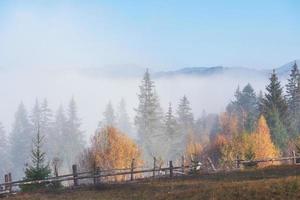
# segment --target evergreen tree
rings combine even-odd
[[[132,129],[129,116],[126,109],[126,103],[124,99],[121,99],[118,109],[117,121],[117,125],[118,129],[127,134],[130,135],[132,134]]]
[[[56,112],[54,121],[52,137],[50,139],[49,143],[53,144],[52,145],[52,149],[53,157],[54,158],[58,159],[64,163],[64,157],[66,154],[61,150],[65,149],[65,141],[62,139],[68,138],[67,135],[68,134],[67,129],[67,118],[66,118],[64,109],[62,105],[61,104]]]
[[[13,126],[12,131],[10,135],[9,141],[11,149],[10,150],[11,160],[13,168],[14,178],[18,180],[22,178],[24,173],[23,166],[29,161],[30,155],[30,151],[31,147],[30,145],[33,137],[32,132],[32,130],[27,116],[27,112],[25,108],[23,103],[20,103],[20,104],[16,113],[15,114],[15,120]]]
[[[194,134],[194,117],[192,112],[191,111],[190,103],[185,95],[182,99],[180,99],[177,110],[177,117],[178,129],[179,133],[178,138],[181,142],[179,146],[177,147],[179,152],[182,152],[182,155],[185,151],[185,150],[187,143],[188,135],[190,134]]]
[[[104,128],[104,127],[109,126],[115,126],[116,124],[116,118],[114,109],[111,102],[110,101],[107,105],[105,110],[103,114],[104,119],[103,120],[100,124],[100,126]]]
[[[166,112],[164,123],[165,135],[167,139],[165,143],[168,145],[168,153],[167,153],[169,160],[174,160],[174,161],[182,155],[182,153],[178,147],[182,141],[180,139],[179,131],[176,129],[178,129],[178,125],[175,117],[173,113],[173,111],[171,103],[169,103],[169,105],[167,113]]]
[[[32,127],[31,126],[33,134],[35,131],[36,129],[37,131],[38,125],[39,127],[42,123],[41,124],[42,116],[42,112],[39,101],[37,100],[39,99],[36,99],[34,107],[33,106],[32,112],[30,116],[30,120]]]
[[[280,120],[286,119],[285,118],[287,114],[287,104],[285,98],[284,98],[281,85],[275,72],[275,70],[274,69],[272,75],[271,73],[270,81],[269,85],[266,88],[266,92],[264,100],[264,113],[268,122],[268,118],[272,111],[277,110],[279,114]]]
[[[74,98],[72,98],[69,104],[67,115],[66,127],[66,131],[64,135],[62,137],[62,141],[64,141],[64,151],[63,160],[66,165],[65,167],[69,168],[70,169],[73,164],[77,163],[78,157],[82,151],[84,147],[84,142],[83,133],[80,128],[81,127],[81,123],[78,117],[77,111],[77,107]]]
[[[243,131],[245,130],[250,133],[250,132],[254,131],[255,127],[255,123],[257,119],[258,115],[258,103],[256,95],[251,85],[249,84],[248,84],[243,88],[242,93],[239,89],[239,86],[238,88],[235,95],[235,100],[228,105],[227,110],[229,113],[233,113],[237,115],[239,118],[239,128]]]
[[[287,111],[287,105],[282,93],[282,89],[280,83],[274,70],[270,78],[270,82],[268,86],[266,88],[267,92],[264,99],[263,110],[264,114],[266,117],[269,127],[271,131],[271,134],[275,144],[282,149],[286,144],[287,136],[286,128],[287,122],[286,123]]]
[[[5,131],[3,126],[1,122],[0,123],[0,173],[3,174],[7,173],[7,171],[10,165],[9,160],[8,148],[8,143]],[[1,176],[0,180],[2,180],[3,181]]]
[[[181,98],[180,100],[177,111],[177,120],[181,130],[184,131],[181,133],[185,135],[187,130],[190,129],[192,129],[194,124],[194,117],[192,112],[190,111],[192,110],[190,106],[190,102],[188,100],[186,96],[183,96],[182,100]]]
[[[298,68],[296,62],[295,63],[292,68],[291,73],[286,86],[286,96],[288,107],[288,118],[289,124],[288,129],[294,138],[295,137],[300,133],[300,129],[298,129],[298,125],[300,122],[300,92],[299,85],[300,77]]]
[[[49,164],[45,164],[45,158],[46,154],[42,149],[43,142],[43,138],[40,134],[40,129],[38,123],[37,125],[37,133],[36,137],[33,142],[33,146],[31,154],[31,164],[26,168],[25,172],[25,176],[24,180],[30,181],[33,180],[43,180],[50,176],[51,172],[50,167],[49,169]],[[32,184],[30,185],[25,185],[20,188],[24,191],[26,191],[34,189],[41,188],[45,187],[45,184]]]
[[[53,146],[58,140],[58,139],[55,134],[53,128],[53,115],[51,109],[49,108],[47,99],[44,99],[44,100],[41,106],[41,117],[40,130],[43,135],[44,135],[45,139],[45,149],[47,157],[49,160],[49,161],[53,159],[54,150]]]
[[[273,140],[275,145],[282,150],[284,150],[287,145],[288,140],[288,136],[286,128],[280,118],[279,112],[275,110],[274,110],[269,114],[268,123],[270,128],[271,134]]]
[[[149,71],[147,70],[144,75],[142,82],[140,86],[140,92],[138,96],[139,100],[139,104],[136,110],[135,124],[137,128],[138,135],[142,149],[143,147],[144,159],[146,161],[152,161],[152,156],[160,156],[162,151],[162,146],[159,144],[163,141],[162,124],[162,112],[157,94],[156,93],[154,84],[150,77]]]

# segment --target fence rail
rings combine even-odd
[[[0,195],[11,193],[13,187],[18,187],[18,186],[35,184],[52,183],[70,181],[72,181],[74,186],[79,186],[79,180],[88,179],[93,179],[95,185],[103,180],[101,178],[115,177],[122,176],[127,176],[127,181],[132,181],[136,179],[135,174],[142,174],[141,178],[147,178],[151,177],[154,178],[159,177],[160,174],[171,177],[178,175],[184,175],[188,172],[199,169],[202,164],[199,162],[194,162],[193,160],[191,165],[185,165],[185,161],[182,157],[182,162],[180,166],[174,166],[172,161],[169,162],[169,166],[167,167],[156,166],[156,160],[154,157],[154,164],[152,168],[145,169],[141,167],[135,167],[133,158],[130,168],[114,169],[101,169],[97,168],[92,171],[84,172],[77,172],[77,165],[72,166],[73,173],[58,176],[58,174],[53,177],[49,177],[42,180],[28,180],[12,181],[12,177],[11,173],[5,174],[5,182],[0,184]],[[300,156],[296,156],[295,152],[293,152],[293,156],[288,157],[270,158],[255,160],[249,160],[237,159],[235,160],[237,169],[241,169],[241,165],[254,164],[265,162],[269,162],[284,161],[292,160],[294,164],[300,164]],[[210,158],[207,159],[212,169],[212,171],[216,171],[216,169],[212,162]],[[143,175],[147,174],[147,176]]]
[[[78,186],[79,185],[78,181],[85,179],[93,179],[95,184],[100,182],[101,178],[114,177],[123,176],[127,176],[131,178],[127,180],[132,181],[136,179],[134,175],[139,174],[143,174],[148,173],[147,179],[149,177],[156,178],[158,172],[162,173],[166,176],[172,177],[176,175],[184,175],[187,169],[197,168],[198,164],[186,165],[185,166],[183,162],[180,166],[173,166],[173,162],[171,160],[168,167],[163,167],[154,165],[154,167],[146,169],[139,167],[134,167],[134,160],[133,158],[130,168],[114,169],[105,169],[101,170],[98,168],[92,171],[84,172],[77,172],[77,165],[72,166],[73,173],[58,176],[57,174],[53,177],[49,177],[42,180],[26,180],[12,181],[11,173],[5,175],[5,183],[0,183],[0,194],[11,193],[13,187],[23,186],[24,185],[39,184],[43,184],[59,182],[72,181],[74,186]],[[154,157],[154,164],[156,164],[156,160]]]

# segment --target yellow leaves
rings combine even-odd
[[[251,160],[255,160],[278,157],[279,153],[271,139],[270,131],[268,127],[267,123],[264,117],[262,115],[258,120],[257,127],[255,132],[250,134],[244,133],[235,134],[235,130],[237,132],[235,118],[231,118],[235,121],[230,123],[230,117],[226,114],[221,117],[221,121],[223,121],[223,129],[225,126],[225,130],[215,138],[214,144],[215,148],[219,148],[221,153],[221,163],[226,167],[232,167],[234,163],[233,161],[239,157],[239,159]],[[275,163],[261,163],[257,166],[262,167]],[[229,134],[232,137],[228,137]]]
[[[194,134],[190,133],[187,138],[186,153],[185,153],[187,157],[199,157],[202,152],[203,148],[201,144],[198,141]]]
[[[258,121],[257,129],[255,133],[252,133],[250,137],[250,141],[249,141],[252,145],[255,156],[255,159],[260,159],[273,158],[278,156],[279,155],[278,151],[272,141],[271,138],[270,132],[265,119],[262,115]],[[270,165],[270,163],[261,163],[260,166],[263,166]]]
[[[96,166],[104,169],[121,168],[126,168],[130,167],[132,159],[135,159],[137,165],[142,163],[141,157],[141,153],[134,141],[124,134],[120,132],[120,131],[113,127],[107,127],[102,129],[97,133],[95,135],[92,139],[91,151],[94,157]]]

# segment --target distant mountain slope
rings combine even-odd
[[[158,72],[153,75],[158,78],[177,76],[196,76],[205,77],[214,75],[231,76],[260,76],[265,77],[269,75],[272,71],[272,69],[264,69],[262,70],[254,69],[239,67],[229,67],[219,66],[216,66],[212,67],[199,67],[183,68],[178,70],[162,72]],[[296,61],[292,61],[282,66],[275,69],[279,76],[282,77],[286,77],[290,73],[291,69],[295,62]],[[300,68],[300,60],[296,60],[297,64]]]

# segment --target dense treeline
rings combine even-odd
[[[135,108],[135,118],[131,121],[127,112],[125,100],[121,100],[116,111],[111,102],[108,103],[95,133],[91,138],[88,147],[85,141],[75,101],[72,97],[66,111],[61,105],[55,113],[49,108],[47,99],[40,103],[37,99],[34,106],[29,113],[22,102],[15,113],[15,120],[11,131],[7,137],[0,123],[0,154],[1,172],[12,171],[15,179],[22,179],[27,168],[33,164],[32,156],[37,129],[43,140],[43,145],[40,145],[45,165],[51,168],[59,167],[62,172],[68,172],[71,168],[72,164],[77,163],[86,168],[114,168],[129,167],[132,158],[135,158],[137,163],[152,166],[153,157],[165,162],[169,160],[178,161],[184,154],[189,159],[200,159],[209,156],[218,167],[232,167],[234,158],[250,159],[255,159],[289,154],[290,150],[295,148],[300,135],[300,76],[296,62],[292,68],[288,82],[284,89],[277,77],[275,70],[270,76],[269,83],[266,87],[265,92],[256,93],[250,84],[236,90],[233,100],[227,106],[225,112],[218,114],[208,114],[204,112],[200,118],[196,119],[193,113],[188,97],[183,94],[175,107],[170,103],[165,113],[160,104],[159,96],[156,91],[154,82],[151,78],[148,70],[146,71],[139,87],[138,104]],[[135,132],[137,133],[137,138],[127,137]]]

